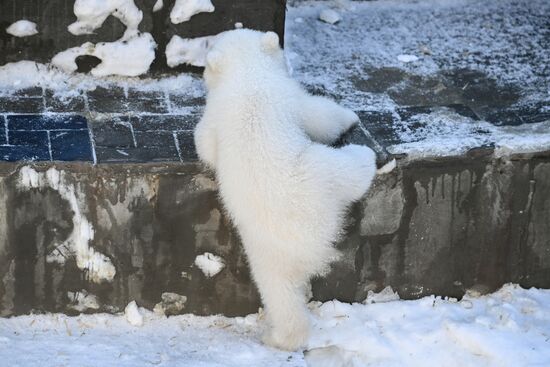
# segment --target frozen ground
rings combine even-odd
[[[485,296],[470,295],[459,301],[428,297],[414,301],[395,300],[395,295],[390,292],[371,295],[364,304],[346,304],[335,301],[310,305],[314,329],[306,352],[287,353],[266,347],[259,343],[259,327],[258,315],[250,315],[244,318],[202,317],[187,315],[164,318],[140,309],[145,321],[141,327],[129,324],[136,316],[129,317],[101,314],[70,317],[63,315],[32,315],[0,320],[0,356],[3,365],[12,367],[55,366],[132,366],[331,366],[496,366],[547,366],[550,362],[550,291],[533,289],[526,290],[514,285],[506,285],[496,293]]]
[[[359,2],[344,0],[329,1],[291,1],[287,14],[285,46],[296,76],[303,84],[321,86],[331,94],[342,97],[347,104],[357,109],[371,108],[375,110],[392,108],[393,102],[376,93],[360,92],[354,82],[358,76],[369,78],[371,69],[386,67],[396,68],[413,75],[426,76],[453,69],[477,70],[498,81],[499,86],[513,86],[520,89],[522,97],[537,100],[550,100],[550,2],[543,0],[422,0],[386,0]],[[335,9],[342,18],[335,26],[318,21],[320,12],[328,8]]]
[[[285,40],[285,50],[296,78],[314,92],[329,95],[357,111],[387,112],[395,116],[392,125],[384,128],[395,140],[384,146],[389,153],[414,157],[460,155],[472,148],[483,146],[495,146],[498,154],[550,150],[550,2],[545,0],[385,0],[362,2],[336,1],[289,1]],[[204,95],[202,80],[196,76],[184,75],[157,80],[113,77],[96,78],[83,74],[68,75],[52,66],[29,61],[0,66],[0,96],[37,84],[63,97],[71,97],[94,89],[97,85],[109,88],[121,87],[126,91],[130,88],[198,98]],[[445,106],[454,104],[465,105],[481,117],[479,122],[444,113],[420,115],[409,121],[401,121],[396,111],[403,106]],[[331,25],[319,20],[320,13],[328,9],[337,13],[341,20]],[[529,117],[519,121],[514,115],[528,111]],[[488,115],[502,113],[492,121]],[[173,55],[181,62],[181,55]]]

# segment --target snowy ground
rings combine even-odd
[[[143,326],[132,326],[124,315],[117,316],[101,314],[70,317],[63,315],[32,315],[0,320],[0,357],[4,366],[46,366],[132,366],[335,366],[548,366],[550,362],[550,290],[526,290],[514,285],[507,285],[494,294],[478,297],[470,294],[460,301],[429,297],[414,301],[395,300],[395,295],[390,292],[371,295],[364,304],[347,304],[336,301],[310,304],[314,328],[307,350],[294,353],[283,352],[263,346],[259,341],[259,327],[258,314],[240,318],[227,318],[219,316],[203,317],[188,315],[166,318],[141,310],[145,315]],[[135,321],[135,315],[131,315],[130,321]]]

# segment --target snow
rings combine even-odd
[[[75,35],[91,34],[93,31],[101,26],[108,16],[112,15],[119,19],[127,28],[126,32],[133,34],[137,33],[138,25],[142,22],[143,14],[135,4],[133,0],[76,0],[73,8],[74,13],[77,17],[77,21],[68,26],[69,32]]]
[[[413,55],[402,54],[397,56],[398,61],[405,63],[413,62],[418,61],[419,58],[417,56]]]
[[[331,9],[324,9],[320,12],[319,17],[319,19],[329,24],[334,24],[340,21],[341,19],[340,15],[335,11]]]
[[[535,102],[550,103],[547,66],[550,61],[546,33],[533,27],[544,25],[544,15],[550,13],[550,2],[541,0],[525,1],[502,0],[498,1],[451,0],[389,1],[290,1],[285,28],[285,51],[293,69],[293,76],[304,84],[336,98],[344,105],[355,110],[382,111],[394,114],[399,106],[387,94],[362,91],[356,81],[369,79],[370,69],[393,68],[406,74],[408,78],[436,78],[448,71],[464,69],[477,71],[496,80],[496,88],[518,87],[520,98],[511,108]],[[399,122],[394,128],[396,137],[401,143],[388,146],[389,153],[404,154],[410,159],[438,156],[455,156],[485,144],[495,144],[497,155],[550,150],[550,121],[511,127],[498,127],[483,121],[477,122],[443,111],[435,114],[418,116],[422,121]],[[337,9],[343,20],[335,28],[318,21],[319,13],[326,8]]]
[[[153,8],[153,12],[157,12],[161,10],[164,7],[163,0],[157,0],[154,5]]]
[[[392,160],[384,165],[384,166],[377,170],[377,174],[386,174],[391,172],[397,167],[397,163],[395,159],[392,159]]]
[[[25,37],[34,35],[38,33],[37,27],[36,23],[26,20],[20,20],[15,22],[5,29],[7,33],[17,37]]]
[[[537,123],[526,124],[515,126],[497,126],[484,121],[473,121],[446,108],[442,108],[429,114],[417,114],[411,120],[398,122],[395,131],[402,143],[392,145],[387,148],[391,154],[407,154],[410,159],[416,159],[429,156],[449,156],[463,154],[472,148],[495,143],[496,156],[503,156],[513,153],[528,153],[550,149],[550,120]]]
[[[61,243],[55,245],[53,251],[46,256],[46,262],[54,263],[52,262],[63,264],[69,256],[73,255],[76,259],[76,264],[78,268],[86,272],[90,280],[96,283],[108,282],[112,281],[116,273],[116,270],[109,258],[90,247],[89,243],[94,237],[94,230],[92,225],[86,217],[83,211],[84,204],[78,198],[76,185],[67,180],[63,171],[59,171],[54,167],[49,168],[46,172],[38,172],[29,166],[25,166],[20,169],[19,173],[18,190],[25,190],[45,188],[50,188],[58,192],[64,200],[68,202],[73,213],[73,227],[72,231],[66,239]]]
[[[144,319],[135,301],[131,301],[126,307],[124,313],[124,315],[129,324],[133,326],[142,326],[144,322]]]
[[[483,366],[494,367],[547,365],[550,355],[550,290],[523,289],[516,285],[507,285],[495,293],[481,297],[465,296],[464,300],[444,299],[432,296],[413,301],[388,299],[386,295],[376,302],[367,304],[348,304],[336,301],[310,303],[312,325],[312,334],[306,350],[292,353],[281,351],[261,345],[260,336],[263,317],[257,314],[241,317],[229,318],[221,316],[200,317],[192,315],[166,317],[138,308],[133,301],[131,309],[142,317],[143,325],[137,328],[128,322],[125,315],[96,314],[73,317],[57,314],[19,316],[0,320],[0,355],[5,366],[46,367],[64,365],[137,367],[154,365],[167,366],[228,366],[356,367],[363,366]]]
[[[88,55],[98,57],[102,62],[90,71],[92,75],[98,77],[113,75],[129,76],[131,77],[141,75],[147,72],[155,57],[156,43],[150,33],[139,33],[138,27],[143,17],[142,11],[138,9],[133,0],[77,0],[74,5],[74,12],[77,17],[77,21],[68,26],[69,31],[75,35],[89,34],[101,26],[107,17],[112,15],[119,19],[126,27],[125,32],[121,39],[113,42],[102,42],[95,45],[89,41],[80,46],[67,49],[56,54],[52,60],[52,64],[67,73],[74,73],[77,69],[75,58],[82,55]]]
[[[82,312],[90,310],[96,310],[100,308],[99,302],[96,296],[87,292],[85,289],[79,291],[73,292],[67,292],[67,296],[72,302],[69,307],[77,311]]]
[[[215,8],[210,0],[177,0],[170,14],[170,18],[172,23],[177,24],[188,21],[194,15],[204,12],[214,12]]]
[[[203,273],[207,278],[213,277],[219,273],[223,269],[225,265],[223,259],[220,257],[206,251],[205,253],[196,257],[194,263]]]
[[[131,88],[142,91],[158,91],[168,94],[187,96],[191,98],[197,98],[205,95],[204,86],[201,78],[191,74],[184,74],[156,79],[148,78],[133,78],[113,76],[98,78],[85,74],[68,74],[55,67],[30,61],[21,61],[0,66],[0,95],[9,95],[21,89],[37,86],[52,90],[57,97],[64,98],[74,97],[85,91],[93,90],[98,86],[106,88],[119,87],[125,90]],[[185,110],[171,107],[170,113],[185,113]]]
[[[206,55],[212,43],[215,40],[216,36],[209,36],[194,38],[182,38],[176,35],[174,35],[166,47],[166,57],[168,66],[175,67],[181,64],[187,64],[200,67],[205,66],[206,60]]]

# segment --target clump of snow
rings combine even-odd
[[[239,367],[243,366],[334,367],[391,366],[484,366],[488,367],[545,366],[550,359],[549,337],[550,333],[550,290],[523,289],[515,285],[507,285],[495,293],[480,297],[466,297],[467,308],[455,301],[432,296],[412,301],[395,300],[382,303],[362,304],[348,304],[336,301],[312,305],[312,330],[307,350],[289,353],[264,346],[260,341],[260,329],[263,322],[257,314],[233,318],[218,316],[201,317],[192,315],[181,315],[167,318],[161,315],[149,315],[143,327],[135,328],[121,315],[96,314],[73,317],[58,314],[32,315],[0,319],[0,354],[5,366],[51,367],[60,365],[81,366],[93,361],[94,365],[128,367],[156,365],[215,366]]]
[[[177,24],[188,21],[192,16],[204,12],[214,12],[215,8],[210,0],[177,0],[170,14],[170,18],[172,23]]]
[[[77,311],[82,312],[89,310],[96,310],[100,308],[99,302],[96,296],[87,292],[88,291],[84,290],[73,292],[67,292],[67,297],[70,299],[71,303],[69,307]]]
[[[77,21],[68,26],[69,32],[75,35],[90,34],[96,29],[100,27],[108,16],[112,15],[119,19],[126,27],[126,37],[130,32],[132,35],[137,32],[138,26],[141,22],[143,17],[142,11],[135,5],[134,0],[76,0],[73,7],[74,13],[77,17]]]
[[[386,174],[391,172],[397,167],[397,163],[395,159],[392,159],[392,160],[384,165],[384,166],[377,170],[377,174]]]
[[[372,291],[368,291],[367,297],[364,302],[364,304],[382,303],[386,302],[395,301],[400,299],[398,294],[389,286],[384,288],[381,292],[377,293]]]
[[[187,301],[187,297],[176,293],[168,292],[164,292],[161,296],[161,301],[154,306],[154,310],[155,314],[160,315],[166,315],[166,316],[178,314],[185,308],[185,304]]]
[[[401,54],[397,56],[398,61],[402,62],[403,63],[408,63],[418,61],[419,58],[418,57],[414,55],[405,54]]]
[[[225,265],[223,259],[220,257],[206,251],[205,253],[196,257],[194,263],[204,274],[207,277],[212,277],[216,275],[223,269]]]
[[[331,9],[324,9],[320,12],[319,17],[319,19],[329,24],[334,24],[340,21],[341,19],[340,15],[335,11]]]
[[[142,11],[138,9],[133,0],[114,0],[110,1],[100,0],[77,0],[74,5],[74,12],[78,19],[75,23],[71,24],[68,28],[71,33],[76,35],[89,34],[102,25],[106,18],[110,15],[117,17],[126,27],[125,33],[121,39],[113,42],[102,42],[95,45],[89,42],[60,52],[53,57],[52,64],[66,72],[71,73],[77,70],[76,60],[77,56],[90,55],[101,59],[101,63],[91,71],[93,76],[119,75],[124,76],[137,76],[147,72],[155,57],[156,43],[150,33],[138,33],[138,27],[143,17]]]
[[[157,12],[161,10],[164,7],[163,0],[157,0],[154,5],[153,8],[153,12]]]
[[[234,26],[235,26],[235,29],[242,29],[243,27],[243,23],[239,22],[236,22]]]
[[[63,171],[58,171],[54,166],[44,172],[38,172],[29,166],[25,166],[20,169],[18,187],[21,190],[25,190],[46,188],[50,188],[58,192],[68,203],[73,213],[73,230],[63,242],[54,245],[54,250],[46,255],[46,261],[63,264],[69,256],[74,256],[79,269],[87,272],[87,275],[91,281],[98,283],[105,281],[112,281],[117,271],[109,258],[90,247],[89,242],[94,238],[94,230],[92,225],[85,216],[81,207],[84,206],[83,200],[78,200],[77,194],[78,192],[76,185],[67,179]]]
[[[124,315],[126,319],[131,325],[136,326],[142,326],[144,322],[144,319],[135,301],[131,301],[126,307],[124,313]]]
[[[56,54],[51,63],[67,73],[71,73],[77,71],[76,57],[83,55],[89,55],[97,57],[103,61],[100,64],[91,70],[91,74],[98,77],[111,75],[130,76],[137,76],[146,73],[154,60],[156,44],[150,33],[142,33],[137,36],[132,37],[127,40],[121,40],[113,42],[102,42],[95,45],[89,42],[85,43],[78,47],[71,48]]]
[[[37,27],[36,23],[26,20],[20,20],[15,22],[5,29],[7,33],[17,37],[25,37],[34,35],[38,33]]]
[[[186,63],[187,64],[201,67],[206,65],[206,54],[217,36],[209,36],[194,38],[182,38],[176,35],[174,35],[166,47],[166,57],[168,66],[173,67]]]

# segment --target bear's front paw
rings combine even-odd
[[[346,132],[358,124],[360,120],[357,114],[353,111],[349,109],[344,109],[342,116],[341,125],[342,123],[342,132]]]
[[[293,325],[286,324],[284,328],[271,328],[265,331],[262,337],[262,342],[267,345],[280,349],[290,351],[295,351],[300,348],[305,346],[309,336],[309,322],[301,322]]]

